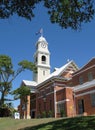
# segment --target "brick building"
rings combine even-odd
[[[78,67],[75,63],[74,61],[68,61],[66,64],[59,68],[54,68],[54,72],[50,73],[50,53],[48,49],[48,44],[45,38],[41,36],[38,40],[36,44],[36,51],[34,55],[34,61],[37,67],[37,71],[38,73],[33,75],[33,81],[31,81],[23,80],[21,84],[31,88],[31,95],[27,96],[27,103],[23,103],[23,99],[21,99],[19,109],[21,118],[25,118],[27,119],[39,117],[48,117],[52,116],[56,118],[56,117],[65,116],[70,117],[82,114],[90,115],[95,114],[95,65],[95,58],[91,59],[85,66],[80,69]]]

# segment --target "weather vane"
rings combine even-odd
[[[41,28],[37,33],[36,31],[36,35],[40,34],[43,38],[43,28]]]

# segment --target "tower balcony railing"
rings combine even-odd
[[[46,61],[42,61],[42,64],[46,64]]]

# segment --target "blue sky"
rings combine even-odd
[[[15,71],[18,68],[17,63],[24,59],[31,61],[33,61],[33,55],[35,51],[35,44],[38,39],[40,35],[35,35],[36,32],[41,28],[43,28],[44,32],[44,37],[45,37],[47,41],[49,46],[49,50],[51,54],[50,58],[52,59],[50,61],[51,65],[51,69],[52,71],[54,67],[60,67],[66,63],[67,63],[68,58],[70,60],[74,60],[76,64],[80,67],[81,67],[87,63],[91,58],[95,56],[95,19],[94,21],[93,19],[91,23],[84,24],[81,31],[76,31],[69,29],[63,29],[56,24],[52,24],[49,19],[49,17],[47,13],[47,10],[40,5],[38,6],[37,6],[34,12],[35,12],[35,16],[31,22],[23,18],[21,18],[17,16],[13,16],[10,18],[6,20],[0,20],[0,54],[5,54],[11,57],[14,67]],[[28,80],[32,80],[32,74],[30,71],[26,71],[22,73],[14,80],[13,85],[13,89],[15,89],[19,87],[23,79]],[[14,102],[14,107],[16,107],[20,103],[17,101]]]

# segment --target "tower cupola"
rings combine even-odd
[[[43,82],[41,81],[45,80],[46,77],[50,75],[50,53],[48,49],[48,43],[44,37],[42,36],[40,37],[39,37],[38,41],[36,43],[36,51],[34,55],[34,62],[37,67],[37,74],[34,74],[34,81],[36,81],[38,83]]]

